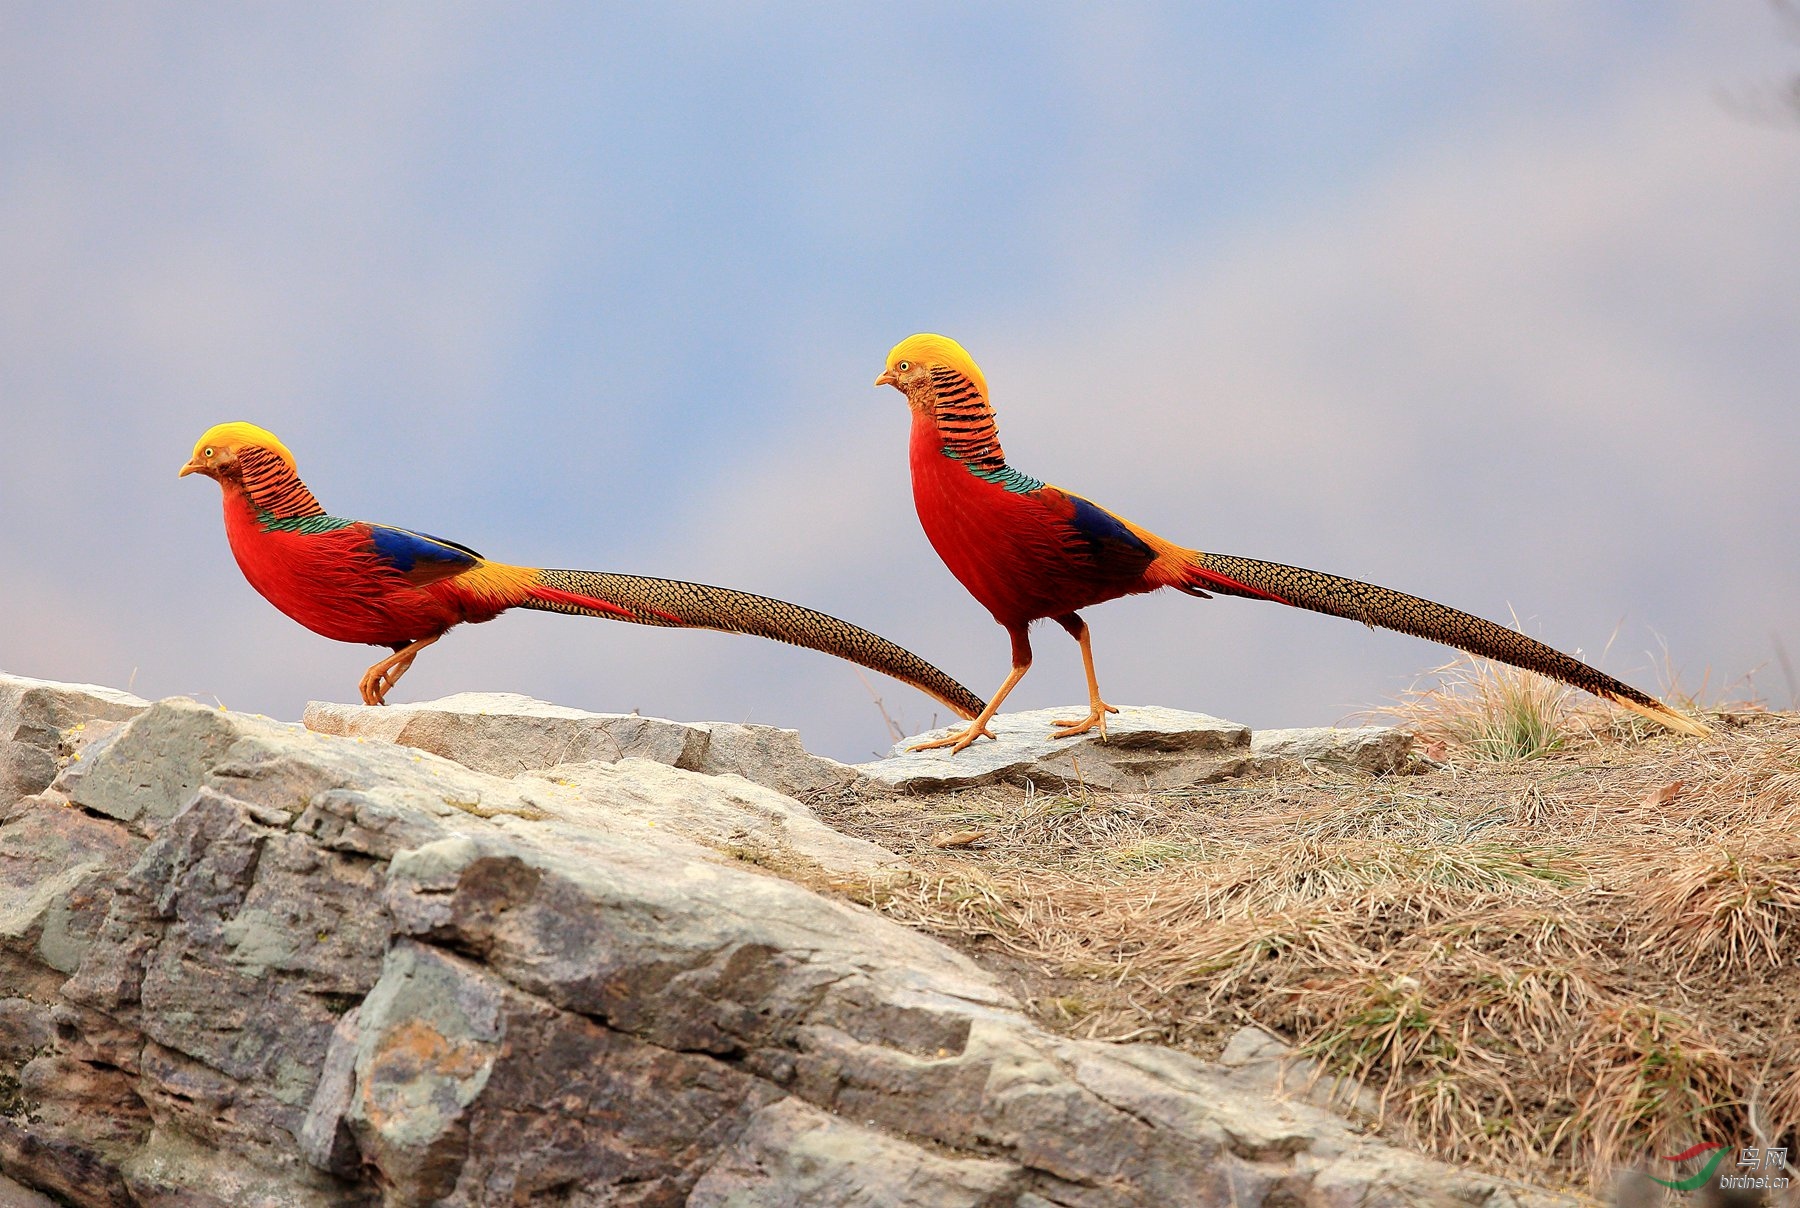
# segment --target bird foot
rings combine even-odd
[[[412,663],[414,655],[408,654],[389,659],[375,665],[366,672],[359,685],[364,705],[384,706],[386,693],[392,689]]]
[[[424,638],[397,649],[394,654],[369,668],[362,678],[359,687],[365,705],[378,706],[385,704],[385,696],[398,682],[414,662],[419,653],[437,641],[441,634]]]
[[[1061,728],[1053,731],[1051,737],[1057,739],[1074,737],[1088,732],[1098,726],[1102,742],[1106,739],[1105,716],[1109,713],[1118,713],[1119,709],[1102,701],[1097,701],[1086,718],[1079,720],[1055,720],[1052,724]]]
[[[969,746],[980,737],[996,738],[985,725],[972,724],[963,730],[939,739],[916,744],[908,748],[909,753],[945,747],[951,747],[950,755],[954,755]]]
[[[385,704],[384,696],[392,685],[377,667],[369,670],[359,683],[359,691],[364,704],[370,706],[380,706]]]

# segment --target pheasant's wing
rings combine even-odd
[[[1097,582],[1128,582],[1141,579],[1151,564],[1157,560],[1159,552],[1119,516],[1081,496],[1047,484],[1029,493],[1059,520],[1058,529],[1068,556]]]
[[[406,577],[416,586],[424,586],[457,576],[482,564],[483,557],[470,548],[444,539],[392,526],[365,523],[371,549],[380,560]]]

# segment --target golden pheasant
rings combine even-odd
[[[918,687],[966,719],[982,709],[981,700],[943,672],[894,643],[829,615],[772,598],[695,583],[613,573],[536,569],[489,561],[468,547],[410,530],[329,516],[301,480],[292,454],[272,433],[245,422],[217,425],[202,436],[180,473],[212,476],[222,486],[226,532],[234,556],[249,583],[282,612],[315,632],[338,641],[388,646],[395,653],[368,669],[359,686],[365,704],[380,705],[420,652],[460,622],[486,622],[508,608],[519,607],[660,626],[704,628],[766,637],[836,655]]]
[[[1213,592],[1281,603],[1415,635],[1551,677],[1593,693],[1684,734],[1705,735],[1709,730],[1643,693],[1575,659],[1518,632],[1432,601],[1348,578],[1265,561],[1206,553],[1177,545],[1073,493],[1045,483],[1006,464],[983,374],[961,345],[941,335],[918,334],[896,345],[875,385],[891,385],[905,395],[911,414],[910,466],[916,510],[927,537],[948,568],[1009,633],[1012,647],[1012,671],[967,729],[913,749],[947,746],[958,752],[988,732],[986,725],[1031,665],[1030,623],[1052,618],[1078,641],[1083,659],[1091,707],[1087,718],[1058,722],[1053,737],[1070,737],[1098,727],[1104,737],[1106,713],[1118,711],[1100,697],[1087,624],[1077,610],[1123,596],[1169,587],[1205,599]]]

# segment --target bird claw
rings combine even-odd
[[[909,753],[951,746],[950,754],[954,755],[969,746],[980,737],[996,738],[994,734],[984,725],[972,725],[962,730],[939,739],[920,743],[907,748]]]
[[[1052,739],[1071,738],[1088,732],[1098,726],[1102,741],[1106,740],[1105,716],[1109,713],[1119,713],[1119,709],[1104,702],[1096,702],[1086,719],[1077,720],[1055,720],[1052,724],[1061,728],[1052,732]]]
[[[369,668],[359,685],[364,705],[385,706],[385,695],[391,690],[410,667],[417,655],[417,650],[410,648]]]
[[[372,668],[363,678],[359,686],[363,702],[366,706],[381,706],[385,704],[385,694],[394,684],[383,674],[378,673],[378,669]]]

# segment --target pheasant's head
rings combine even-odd
[[[915,410],[928,412],[933,409],[940,389],[958,379],[971,383],[985,400],[987,387],[980,369],[959,343],[945,336],[924,333],[911,336],[897,344],[889,353],[885,370],[875,381],[876,385],[891,385],[902,392]]]
[[[205,433],[195,445],[191,458],[181,469],[178,476],[200,473],[220,481],[230,478],[242,478],[240,459],[245,450],[263,450],[277,458],[292,472],[295,468],[294,457],[274,434],[260,427],[244,422],[232,422],[214,426]]]

